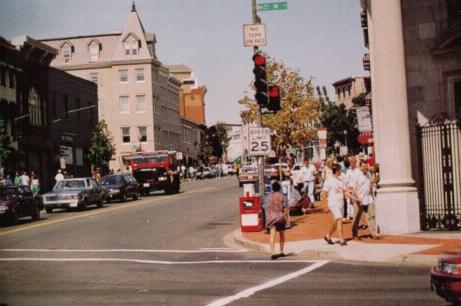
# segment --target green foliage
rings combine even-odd
[[[0,165],[5,165],[9,155],[11,151],[10,144],[10,138],[7,133],[7,131],[4,120],[0,119]]]
[[[366,93],[362,93],[352,99],[352,102],[354,106],[365,106],[366,104],[366,99],[365,99],[367,94]]]
[[[108,172],[109,168],[109,162],[115,152],[115,148],[112,137],[108,129],[106,122],[103,120],[98,122],[94,129],[92,133],[90,148],[87,156],[93,168],[100,168],[103,174]]]

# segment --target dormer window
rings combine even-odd
[[[90,61],[94,62],[95,61],[99,61],[100,57],[100,52],[102,49],[102,44],[98,41],[95,39],[93,39],[88,45],[88,47],[90,55]]]
[[[69,62],[71,59],[73,51],[74,53],[74,48],[72,44],[69,43],[71,42],[65,41],[61,46],[61,53],[63,56],[64,62]]]
[[[137,55],[139,54],[139,50],[141,46],[141,42],[140,41],[134,34],[130,33],[123,41],[125,51],[125,55],[130,56]]]

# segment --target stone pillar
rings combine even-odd
[[[371,31],[372,37],[370,46],[372,73],[371,77],[372,83],[375,123],[375,133],[377,134],[376,155],[380,165],[381,187],[375,200],[377,222],[380,232],[397,234],[415,232],[420,231],[419,204],[417,189],[412,177],[411,164],[410,135],[404,49],[401,6],[401,0],[372,1],[368,0],[369,17],[371,14]]]

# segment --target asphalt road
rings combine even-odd
[[[230,247],[223,242],[224,236],[239,227],[238,195],[242,192],[234,177],[184,183],[181,194],[169,196],[159,194],[128,202],[107,204],[101,209],[91,209],[85,212],[58,211],[52,214],[44,214],[39,222],[22,221],[19,226],[0,228],[0,303],[11,305],[203,305],[430,305],[448,305],[429,290],[429,269],[380,265],[362,265],[313,260],[298,256],[291,256],[270,262],[268,255]]]

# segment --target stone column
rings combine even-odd
[[[418,193],[412,176],[411,165],[410,135],[405,65],[403,32],[402,23],[401,0],[372,1],[368,0],[369,10],[371,17],[371,31],[372,37],[370,46],[372,73],[372,86],[375,109],[374,115],[376,119],[375,126],[378,142],[376,146],[376,156],[380,165],[381,187],[375,200],[377,224],[382,233],[406,233],[415,232],[420,230]]]

